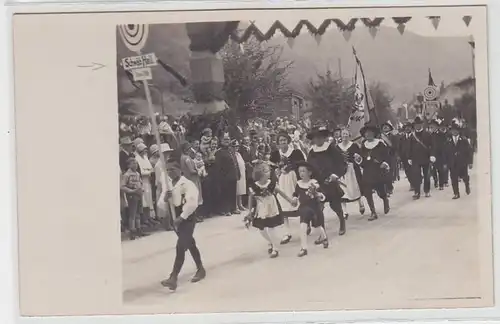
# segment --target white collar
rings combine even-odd
[[[330,143],[328,142],[326,142],[320,146],[314,145],[312,147],[312,151],[317,152],[322,152],[327,150],[330,145]]]
[[[184,185],[187,180],[187,178],[185,178],[182,174],[181,176],[175,185],[174,184],[172,189],[174,189],[183,185]]]
[[[292,146],[290,145],[289,144],[287,151],[283,153],[280,148],[279,152],[280,154],[281,155],[287,157],[287,158],[290,157],[290,156],[294,150]]]
[[[370,149],[370,150],[376,147],[381,141],[382,140],[376,139],[375,139],[371,142],[365,141],[364,144],[365,148]]]
[[[312,185],[314,184],[315,185],[317,184],[317,180],[313,179],[308,180],[307,182],[303,180],[298,180],[297,183],[298,186],[303,189],[307,189]]]
[[[258,187],[263,188],[264,188],[268,187],[271,182],[271,181],[272,180],[268,179],[265,184],[261,184],[256,181],[255,183]]]
[[[346,151],[352,146],[353,142],[351,141],[350,141],[345,145],[344,146],[343,142],[338,143],[338,145],[341,150]]]

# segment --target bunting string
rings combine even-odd
[[[264,33],[256,26],[255,22],[251,22],[249,26],[240,35],[236,31],[231,34],[231,39],[238,43],[244,43],[253,37],[260,42],[264,42],[270,39],[279,31],[286,39],[291,48],[294,43],[293,39],[300,35],[303,29],[307,29],[309,33],[313,35],[319,45],[321,38],[333,23],[343,35],[346,41],[349,41],[352,32],[356,27],[357,22],[361,20],[364,25],[369,28],[370,33],[374,38],[379,30],[381,23],[386,19],[383,17],[377,17],[375,18],[352,18],[346,23],[340,19],[325,19],[317,29],[309,20],[300,20],[294,28],[290,30],[279,20],[275,21],[268,30]],[[397,25],[397,28],[401,35],[404,33],[406,25],[413,17],[392,17],[393,22]],[[427,16],[437,31],[441,18],[440,16]],[[464,22],[468,27],[473,16],[463,16]]]

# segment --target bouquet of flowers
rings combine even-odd
[[[316,199],[320,200],[320,199],[322,195],[319,191],[319,185],[316,183],[311,183],[307,191],[307,195],[312,199]]]

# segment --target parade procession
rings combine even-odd
[[[161,264],[162,277],[156,284],[175,292],[183,283],[182,270],[188,250],[196,267],[190,282],[209,281],[211,271],[217,271],[219,262],[213,258],[236,248],[235,242],[255,239],[256,243],[236,251],[235,255],[255,254],[257,259],[304,258],[314,260],[316,255],[335,259],[340,250],[349,250],[351,246],[338,246],[352,235],[386,229],[385,220],[397,221],[401,214],[416,208],[426,215],[437,213],[432,206],[460,206],[461,201],[471,199],[475,186],[473,173],[477,141],[475,116],[461,106],[460,96],[450,100],[449,88],[435,85],[431,69],[423,69],[417,78],[420,87],[408,100],[396,106],[389,99],[385,105],[380,100],[385,97],[372,88],[373,78],[361,60],[370,55],[347,43],[355,73],[347,79],[342,101],[329,103],[321,93],[332,92],[336,81],[329,84],[331,75],[325,72],[320,91],[311,84],[309,96],[301,96],[288,89],[284,93],[286,110],[263,101],[265,91],[286,78],[285,68],[258,80],[249,88],[258,88],[258,97],[248,98],[244,113],[239,104],[245,94],[234,89],[245,78],[233,75],[246,66],[243,59],[262,50],[260,45],[280,30],[291,47],[301,28],[309,29],[318,44],[327,27],[336,25],[347,42],[357,19],[345,24],[334,18],[317,29],[307,21],[301,20],[298,27],[291,32],[278,21],[265,33],[252,23],[238,37],[235,22],[215,23],[213,36],[204,26],[211,23],[186,24],[190,43],[190,80],[175,70],[159,55],[124,57],[121,62],[123,78],[144,95],[146,108],[137,114],[123,108],[119,115],[121,188],[121,229],[124,248],[143,247],[156,236],[168,234],[171,253]],[[167,70],[178,84],[192,83],[193,101],[191,108],[178,113],[175,105],[155,104],[154,80],[150,73],[152,68]],[[140,44],[127,38],[135,28],[148,28],[144,25],[126,25],[117,27],[122,43]],[[217,229],[217,235],[228,235],[228,241],[217,246],[209,246],[210,229]],[[375,39],[381,20],[360,19]],[[394,17],[400,35],[411,17]],[[454,86],[476,81],[473,75],[454,82]],[[434,17],[431,21],[435,28],[439,21]],[[312,113],[307,113],[305,107],[310,103]],[[475,95],[474,89],[461,96]],[[200,231],[205,231],[200,241],[197,236]],[[266,272],[274,271],[270,264]]]

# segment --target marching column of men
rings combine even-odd
[[[414,192],[413,198],[417,200],[421,198],[422,183],[425,196],[430,198],[431,178],[434,183],[434,187],[441,190],[448,186],[448,179],[451,179],[454,200],[460,198],[459,183],[460,179],[464,182],[466,194],[470,194],[470,187],[468,171],[473,166],[473,154],[472,139],[465,136],[465,128],[456,119],[449,126],[439,119],[433,119],[427,123],[418,116],[413,122],[404,124],[399,135],[399,143],[398,154],[410,186],[410,190]]]

